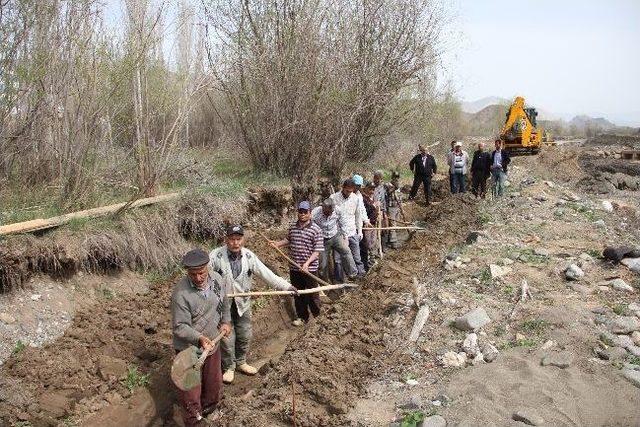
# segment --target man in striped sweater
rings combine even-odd
[[[307,201],[302,201],[298,206],[298,219],[290,226],[287,237],[280,241],[271,243],[277,247],[289,246],[291,258],[301,267],[303,271],[292,265],[290,269],[290,283],[299,290],[312,288],[316,287],[316,281],[309,275],[317,275],[319,264],[320,253],[324,251],[324,244],[323,233],[319,226],[311,221],[311,204]],[[308,321],[311,313],[316,318],[320,313],[320,298],[318,293],[294,296],[297,318],[293,322],[294,326],[299,326]]]

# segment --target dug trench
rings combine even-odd
[[[326,302],[321,316],[299,329],[291,326],[291,304],[288,298],[256,299],[254,303],[254,335],[249,360],[262,368],[255,377],[237,375],[235,383],[224,388],[225,397],[221,405],[222,425],[290,425],[293,421],[300,426],[349,424],[347,412],[375,374],[399,368],[409,353],[401,351],[409,332],[397,325],[414,322],[415,308],[406,302],[414,290],[414,277],[437,276],[442,258],[450,246],[461,242],[476,225],[476,205],[472,199],[447,196],[442,182],[437,185],[438,203],[426,208],[412,203],[406,205],[408,220],[426,219],[429,231],[416,233],[403,243],[400,249],[387,251],[383,259],[359,284],[358,288]],[[32,425],[141,426],[180,425],[174,388],[168,377],[172,358],[169,304],[172,285],[178,276],[167,283],[151,284],[147,291],[134,297],[123,295],[79,309],[63,336],[41,348],[28,347],[8,360],[0,370],[2,389],[0,411],[3,423]],[[256,234],[248,232],[248,246],[279,274],[286,277],[287,266]],[[282,227],[267,230],[270,238],[281,237],[286,230]]]

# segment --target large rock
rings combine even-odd
[[[612,346],[626,348],[634,345],[632,338],[627,335],[619,335],[613,334],[609,332],[605,332],[600,335],[601,340],[612,345]]]
[[[639,331],[635,331],[631,334],[631,338],[635,345],[636,345],[640,346],[640,333]]]
[[[630,303],[628,306],[628,308],[631,314],[632,314],[635,316],[640,318],[640,304],[636,303]]]
[[[640,249],[628,246],[619,246],[615,247],[613,246],[609,246],[604,249],[603,254],[604,258],[615,262],[619,262],[625,258],[631,258],[640,257]]]
[[[624,258],[621,262],[623,265],[627,266],[630,270],[639,274],[640,274],[640,257],[636,258]]]
[[[477,330],[492,321],[486,312],[482,307],[478,307],[455,320],[455,325],[457,329],[468,331]]]
[[[2,322],[6,324],[12,324],[16,322],[16,320],[14,317],[7,313],[2,312],[1,314],[0,312],[0,322]]]
[[[59,393],[52,392],[50,393],[44,393],[39,397],[38,402],[42,411],[55,418],[60,418],[69,414],[73,408],[74,404],[73,400],[64,395]]]
[[[483,355],[484,361],[489,363],[494,361],[497,357],[499,353],[498,349],[494,346],[488,343],[486,343],[481,347],[481,351]]]
[[[634,385],[639,388],[640,388],[640,371],[636,370],[628,369],[624,369],[623,372],[623,376],[627,379]]]
[[[477,334],[473,333],[469,333],[465,339],[462,346],[466,354],[470,356],[475,357],[480,351],[478,344],[478,339]]]
[[[565,277],[569,280],[580,280],[583,276],[584,278],[584,273],[582,269],[575,264],[571,264],[566,268],[565,273]]]
[[[603,360],[616,361],[626,359],[627,355],[627,350],[621,347],[613,347],[606,349],[596,349],[595,351],[598,356]]]
[[[608,325],[610,331],[615,334],[629,334],[635,331],[640,331],[640,321],[637,317],[633,316],[617,316],[609,320]]]
[[[498,265],[494,264],[490,264],[489,266],[491,275],[493,279],[498,278],[504,276],[508,274],[512,271],[512,268],[507,266],[502,267]]]
[[[542,366],[555,366],[562,369],[569,367],[573,361],[573,357],[570,353],[566,352],[560,352],[558,353],[552,353],[547,355],[542,358],[541,363]]]
[[[423,427],[446,427],[447,425],[446,419],[439,415],[434,415],[424,419],[421,425]]]
[[[630,292],[634,292],[634,288],[629,285],[622,279],[618,278],[613,280],[608,283],[613,289],[621,291]]]
[[[520,421],[528,425],[535,426],[539,426],[544,424],[544,419],[538,415],[536,411],[532,409],[528,408],[526,409],[522,409],[514,413],[512,417],[514,421]]]
[[[467,361],[467,357],[466,353],[462,352],[458,353],[451,351],[445,353],[442,357],[442,362],[445,367],[463,367]]]

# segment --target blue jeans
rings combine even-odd
[[[452,185],[453,189],[452,192],[453,194],[458,193],[463,193],[467,190],[465,189],[466,181],[466,175],[465,175],[461,173],[456,173],[452,174]]]
[[[491,169],[492,183],[492,195],[495,197],[501,197],[504,193],[505,183],[507,175],[501,168]]]

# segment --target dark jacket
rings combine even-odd
[[[501,150],[502,158],[502,168],[505,173],[507,173],[507,169],[510,162],[510,156],[508,152],[504,150]],[[494,150],[491,155],[491,161],[490,165],[492,166],[493,165],[496,151]]]
[[[427,154],[426,164],[423,166],[422,155],[417,153],[410,161],[409,166],[414,175],[426,176],[430,177],[437,172],[437,166],[434,158],[431,154]]]
[[[471,166],[471,170],[473,174],[484,174],[488,175],[490,172],[492,157],[489,152],[485,151],[476,150],[474,153]]]

